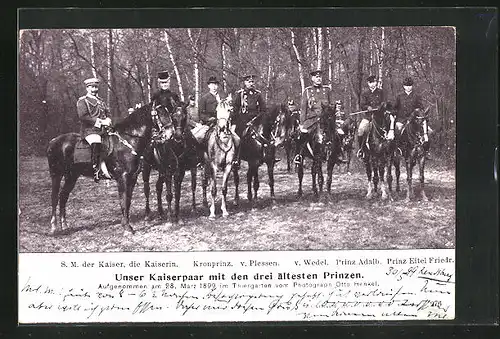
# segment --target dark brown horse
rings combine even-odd
[[[371,120],[368,135],[362,146],[365,155],[363,159],[367,176],[368,182],[366,198],[371,199],[377,190],[380,182],[382,194],[382,200],[392,199],[390,192],[386,187],[392,180],[390,172],[390,165],[393,159],[395,148],[395,144],[394,139],[386,138],[390,128],[390,113],[384,106],[371,112]],[[384,176],[387,172],[387,184]]]
[[[152,103],[140,108],[115,125],[111,133],[103,136],[103,153],[101,157],[112,176],[117,182],[122,215],[121,223],[126,233],[134,232],[129,223],[129,214],[133,189],[136,183],[137,176],[141,169],[141,158],[147,145],[150,143],[152,128],[154,124],[151,113],[152,109]],[[90,162],[74,162],[75,147],[82,139],[79,133],[67,133],[59,136],[51,140],[48,145],[47,154],[50,174],[52,182],[52,204],[51,233],[54,234],[67,227],[66,212],[66,204],[70,193],[73,189],[79,176],[92,177],[92,166]],[[56,210],[58,203],[60,211],[60,225],[57,219]],[[61,189],[61,181],[64,176],[64,184]]]
[[[285,128],[286,132],[285,137],[283,142],[283,146],[285,150],[287,165],[287,171],[289,174],[292,170],[292,165],[294,156],[293,152],[295,149],[295,141],[297,136],[299,132],[300,116],[300,112],[295,105],[288,105],[284,108],[286,113]]]
[[[424,111],[415,110],[404,125],[401,134],[397,139],[398,150],[395,154],[393,161],[395,167],[396,181],[396,191],[399,191],[400,187],[399,183],[400,175],[400,154],[404,158],[406,167],[408,189],[406,199],[409,202],[413,196],[413,190],[412,177],[413,167],[418,163],[420,176],[419,176],[422,199],[424,201],[428,201],[424,188],[424,174],[426,155],[428,151],[429,143],[424,141],[423,122],[428,118],[427,115],[428,109]],[[392,175],[389,182],[389,188],[392,188]]]
[[[242,134],[240,148],[240,158],[248,163],[247,180],[247,197],[250,202],[257,200],[258,191],[260,184],[258,174],[258,169],[262,164],[266,163],[270,190],[271,202],[275,203],[274,180],[274,174],[275,156],[277,148],[283,143],[285,136],[286,112],[283,106],[273,106],[269,111],[258,116],[250,121],[247,125]],[[235,184],[235,204],[239,204],[239,177],[238,168],[234,167],[233,172]],[[269,135],[268,139],[263,136]]]
[[[327,186],[328,192],[330,192],[333,168],[338,161],[339,146],[339,140],[336,128],[334,108],[329,106],[322,106],[322,111],[309,133],[301,136],[302,140],[300,142],[304,143],[301,161],[297,166],[297,170],[299,182],[298,197],[302,196],[303,192],[302,187],[302,183],[304,171],[304,157],[312,159],[311,176],[312,174],[312,188],[315,200],[318,200],[323,190],[324,180],[322,166],[325,160],[327,164],[327,171],[328,175],[327,182]]]
[[[186,105],[171,98],[172,103],[170,107],[173,112],[167,111],[168,107],[160,106],[158,110],[165,109],[164,115],[168,117],[166,125],[162,126],[160,133],[153,136],[151,145],[147,148],[144,156],[143,171],[144,193],[146,198],[145,219],[149,220],[151,216],[151,212],[149,204],[149,196],[150,192],[149,183],[151,170],[154,169],[158,171],[158,178],[156,185],[158,215],[160,219],[171,219],[173,223],[178,223],[179,219],[180,190],[184,175],[186,170],[191,170],[192,209],[196,210],[196,201],[195,197],[197,174],[197,157],[196,142],[191,135],[187,125],[187,112]],[[166,183],[167,215],[164,215],[162,200],[163,184]],[[171,203],[173,197],[176,206],[172,215]],[[172,194],[172,176],[174,185],[174,194]]]

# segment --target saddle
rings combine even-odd
[[[80,137],[75,146],[74,154],[73,159],[74,163],[91,163],[91,149],[90,145],[84,138]],[[102,138],[101,155],[101,159],[104,159],[111,155],[113,148],[112,144],[108,135],[103,135]]]

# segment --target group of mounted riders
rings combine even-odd
[[[338,162],[345,162],[345,153],[342,146],[342,139],[354,132],[357,114],[363,116],[357,128],[358,149],[357,156],[361,158],[365,157],[363,145],[366,141],[373,112],[385,111],[391,115],[391,122],[386,131],[386,138],[390,140],[399,138],[406,122],[411,116],[424,110],[421,96],[413,90],[413,80],[409,78],[404,79],[402,92],[396,96],[394,104],[388,102],[385,92],[377,86],[378,82],[376,77],[372,75],[367,78],[367,89],[361,93],[360,102],[361,111],[349,114],[344,113],[344,106],[342,100],[336,100],[330,87],[323,84],[322,71],[316,70],[310,73],[312,85],[305,88],[301,98],[300,111],[292,99],[287,102],[289,110],[296,113],[300,112],[299,131],[294,137],[296,146],[294,162],[298,164],[303,161],[303,155],[308,149],[307,144],[311,132],[326,106],[334,107],[335,117],[339,142]],[[109,110],[104,102],[98,95],[98,88],[100,81],[96,78],[91,78],[84,81],[87,93],[77,101],[77,110],[81,125],[81,134],[91,146],[92,155],[91,159],[94,170],[94,178],[97,183],[100,177],[99,155],[101,151],[101,136],[112,124]],[[232,100],[233,108],[230,118],[233,141],[237,150],[234,166],[238,167],[240,161],[239,146],[241,138],[252,124],[258,125],[262,120],[267,118],[267,107],[261,92],[255,88],[255,75],[243,76],[244,87],[234,93]],[[218,104],[228,96],[219,88],[220,83],[216,77],[212,76],[207,81],[208,92],[200,98],[197,110],[194,96],[189,96],[188,111],[188,125],[191,130],[187,137],[197,140],[191,144],[203,150],[208,129],[216,123],[216,109]],[[167,71],[158,72],[158,91],[152,95],[152,102],[165,102],[162,97],[173,98],[166,103],[172,102],[172,106],[165,108],[167,112],[173,112],[173,102],[180,102],[179,96],[170,89],[170,77]],[[257,135],[265,149],[270,144],[271,124],[265,124],[265,128]],[[428,135],[431,131],[424,119],[423,128],[424,145],[428,151]],[[157,125],[153,135],[153,139],[162,133]]]

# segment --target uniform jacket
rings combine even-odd
[[[245,127],[244,126],[251,120],[260,114],[265,114],[266,112],[266,106],[260,90],[254,89],[248,89],[244,88],[237,91],[234,96],[234,103],[233,120],[237,127],[237,133],[240,134]],[[259,123],[262,117],[262,115],[254,123]]]
[[[318,86],[310,86],[305,89],[302,95],[301,106],[301,114],[300,121],[304,128],[309,129],[313,126],[320,116],[322,111],[322,105],[333,105],[334,101],[333,98],[333,94],[329,86],[323,85]]]
[[[385,92],[381,89],[380,88],[376,88],[373,92],[369,89],[363,92],[362,91],[360,103],[361,109],[362,110],[367,110],[369,106],[373,109],[379,108],[381,107],[382,103],[386,102],[386,97]]]
[[[173,105],[171,102],[170,98],[173,98],[176,102],[180,102],[180,98],[179,97],[176,93],[169,90],[161,90],[162,89],[159,90],[153,94],[151,98],[152,102],[155,102],[155,105],[164,105],[168,112],[172,113],[174,109]]]
[[[80,122],[81,127],[80,131],[83,137],[101,132],[100,128],[94,126],[96,122],[97,118],[104,119],[110,116],[109,110],[106,106],[105,102],[99,96],[93,97],[86,95],[79,98],[77,102],[77,111]]]
[[[202,123],[207,124],[209,119],[216,116],[216,109],[218,102],[216,96],[209,92],[208,92],[200,98],[198,107],[199,111],[199,118]],[[219,91],[218,94],[220,100],[224,100],[226,97],[225,93]]]
[[[395,104],[396,116],[398,121],[405,120],[410,116],[413,111],[417,108],[423,109],[423,106],[421,96],[413,91],[409,95],[404,92],[397,95]]]

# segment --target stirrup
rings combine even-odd
[[[294,159],[294,163],[296,164],[300,164],[302,161],[302,156],[299,154],[297,154]]]
[[[361,159],[363,159],[365,155],[364,154],[363,150],[360,148],[357,152],[356,156]]]
[[[276,163],[282,160],[279,158],[275,158],[274,161],[274,163]]]
[[[93,178],[95,183],[99,182],[100,178],[99,173],[100,175],[100,171],[98,167],[96,169],[94,166],[93,171]]]

